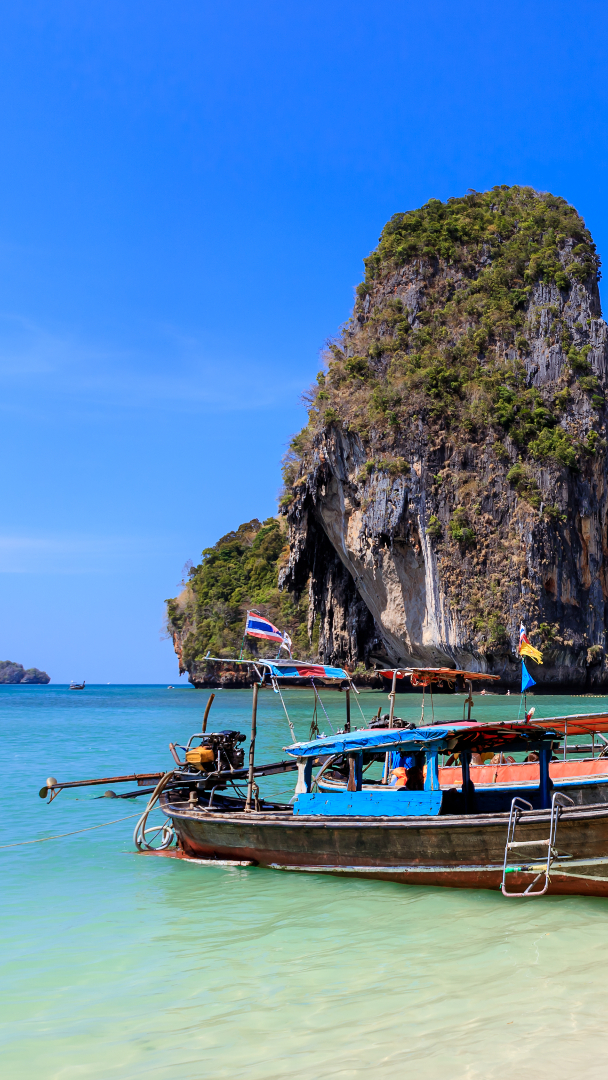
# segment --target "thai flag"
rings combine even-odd
[[[272,641],[284,646],[291,654],[292,641],[289,635],[282,632],[267,619],[253,611],[248,611],[246,622],[246,635],[252,637]]]

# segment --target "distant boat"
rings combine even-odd
[[[69,688],[71,690],[83,690],[85,687],[85,682],[84,679],[82,683],[76,683],[73,681],[70,683]]]

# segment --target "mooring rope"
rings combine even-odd
[[[129,819],[135,816],[139,816],[139,813],[127,815],[111,821],[88,827],[68,832],[34,840],[27,841],[4,845],[0,845],[0,849],[12,848],[18,846],[23,846],[45,842],[96,829]]]

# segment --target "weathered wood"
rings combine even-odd
[[[162,810],[172,818],[183,849],[192,854],[212,854],[225,858],[253,860],[261,865],[324,866],[339,871],[341,867],[364,866],[370,873],[385,867],[410,867],[409,873],[425,872],[425,882],[457,886],[463,873],[470,888],[486,880],[484,887],[499,888],[509,814],[426,816],[422,818],[385,819],[361,818],[307,818],[283,811],[259,813],[254,820],[241,811],[208,813],[189,811],[186,803],[168,795],[161,798]],[[557,829],[557,848],[570,854],[573,859],[605,859],[608,852],[608,804],[598,807],[578,807],[562,812]],[[550,811],[526,811],[517,826],[523,840],[546,839],[549,835]],[[608,871],[607,881],[599,883],[595,894],[608,895]],[[495,883],[489,880],[499,869],[500,873]],[[474,868],[479,870],[477,882],[471,873]]]
[[[207,722],[211,706],[216,695],[212,693],[209,698],[207,702],[204,714],[202,728],[202,734],[206,733]]]
[[[169,794],[160,798],[163,811],[172,819],[184,851],[192,855],[211,855],[224,858],[249,859],[261,865],[304,869],[321,868],[333,873],[352,873],[417,883],[469,887],[496,888],[500,885],[509,814],[396,818],[320,818],[297,816],[285,811],[263,812],[253,818],[240,811],[208,813],[188,810],[186,803]],[[599,860],[596,875],[590,878],[587,871],[572,876],[567,868],[552,874],[550,891],[607,896],[608,892],[608,803],[592,807],[576,807],[562,812],[557,831],[557,847],[575,860]],[[517,831],[524,840],[545,840],[549,834],[550,811],[523,812]]]
[[[356,779],[355,756],[353,753],[348,756],[348,774],[347,791],[352,792],[356,791]]]

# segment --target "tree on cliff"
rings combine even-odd
[[[261,523],[256,519],[225,535],[214,546],[203,550],[200,564],[189,569],[188,580],[182,593],[176,598],[167,600],[168,627],[180,660],[180,671],[188,670],[195,681],[204,681],[211,666],[204,663],[205,655],[234,657],[239,655],[243,637],[246,609],[254,607],[290,633],[299,657],[309,650],[306,631],[307,601],[296,603],[288,593],[278,591],[278,576],[280,565],[287,558],[285,525],[273,517]],[[269,644],[247,638],[245,642],[244,657],[266,655]]]

